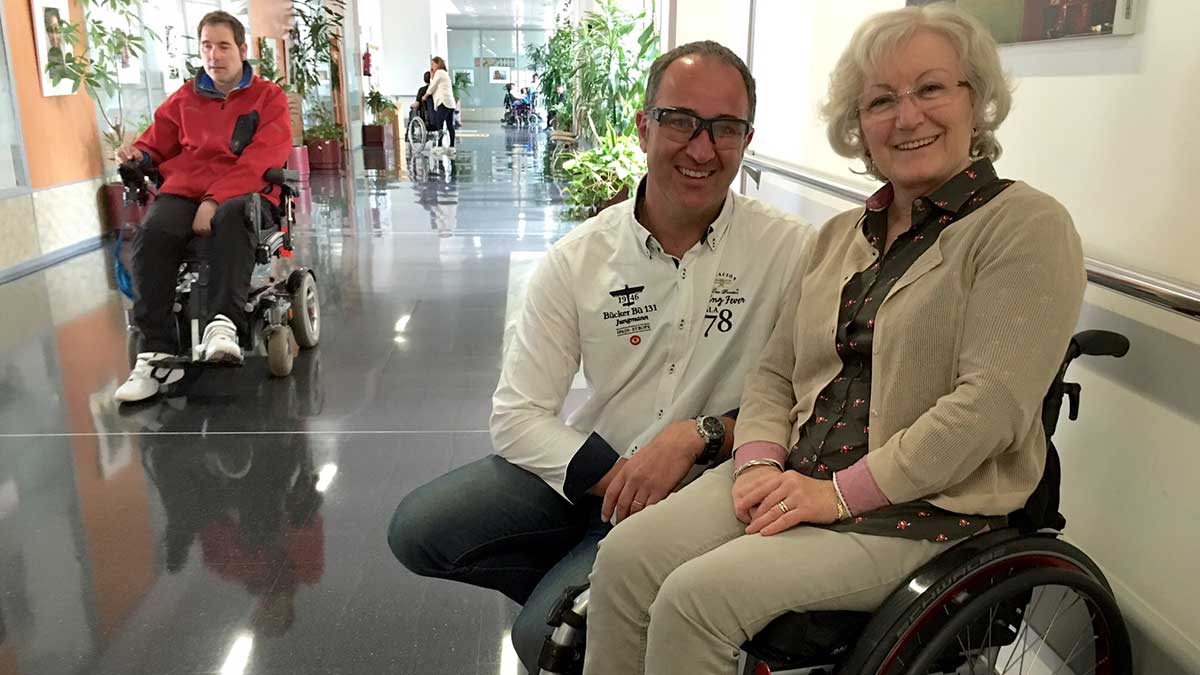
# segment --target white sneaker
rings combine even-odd
[[[202,340],[202,360],[211,363],[241,363],[243,359],[242,351],[238,342],[237,330],[232,321],[222,314],[217,314],[205,329]]]
[[[184,370],[176,368],[154,367],[149,363],[160,359],[171,358],[173,354],[149,352],[138,353],[136,363],[127,380],[115,391],[114,398],[120,402],[133,402],[145,400],[156,395],[172,384],[181,380],[184,375]]]

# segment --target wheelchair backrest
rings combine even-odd
[[[1023,507],[1007,515],[1010,525],[1026,533],[1048,528],[1061,531],[1065,526],[1065,517],[1059,512],[1061,476],[1061,463],[1056,448],[1051,439],[1057,428],[1061,413],[1063,398],[1067,398],[1069,405],[1069,419],[1074,420],[1078,415],[1080,384],[1065,382],[1066,372],[1074,359],[1080,356],[1104,356],[1123,357],[1129,348],[1129,340],[1124,336],[1115,332],[1093,330],[1081,332],[1072,337],[1063,360],[1043,400],[1041,418],[1046,437],[1047,455],[1043,474],[1037,486]]]

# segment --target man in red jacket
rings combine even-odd
[[[172,309],[178,267],[192,238],[201,237],[210,267],[207,302],[211,315],[197,318],[207,323],[202,338],[202,359],[212,362],[242,362],[237,332],[247,330],[246,304],[258,233],[245,217],[245,205],[254,193],[261,193],[272,206],[270,216],[278,220],[279,190],[262,179],[267,168],[284,166],[291,149],[291,127],[286,96],[278,86],[256,76],[246,61],[245,29],[237,19],[224,11],[212,11],[201,20],[198,31],[205,68],[164,102],[155,112],[153,124],[132,144],[117,150],[117,161],[157,165],[165,181],[131,245],[135,287],[134,322],[144,341],[130,378],[115,391],[116,399],[125,402],[145,400],[183,377],[182,369],[151,367],[151,362],[177,353],[178,345]]]

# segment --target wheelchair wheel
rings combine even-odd
[[[428,139],[428,131],[426,126],[423,121],[418,117],[413,117],[408,124],[408,138],[410,143],[416,148],[422,148]]]
[[[292,371],[295,355],[298,350],[290,327],[282,326],[272,332],[267,341],[267,351],[268,363],[271,374],[276,377],[287,377]]]
[[[1130,639],[1112,593],[1095,563],[1075,547],[1049,535],[1018,536],[1004,541],[1004,530],[976,537],[981,546],[963,548],[972,558],[940,570],[936,579],[914,577],[913,582],[897,591],[865,629],[858,646],[839,672],[915,675],[985,672],[990,673],[1074,672],[1101,675],[1125,675],[1132,672]]]
[[[301,348],[309,348],[314,347],[318,344],[320,336],[320,320],[319,297],[315,279],[309,271],[302,271],[294,284],[288,284],[291,289],[291,317],[289,323],[294,333],[295,339]]]
[[[1052,667],[1052,672],[1093,673],[1100,675],[1125,675],[1132,672],[1131,657],[1127,636],[1123,642],[1116,639],[1116,628],[1124,630],[1119,611],[1109,592],[1091,577],[1079,571],[1047,566],[1018,573],[970,600],[917,652],[911,665],[904,672],[910,675],[933,673],[973,672],[994,673],[1041,673]]]

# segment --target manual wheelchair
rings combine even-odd
[[[874,613],[843,611],[792,612],[778,617],[744,645],[744,675],[807,673],[811,675],[916,675],[982,673],[1064,673],[1106,675],[1132,674],[1131,640],[1111,589],[1100,568],[1082,551],[1058,538],[1066,520],[1058,511],[1061,470],[1057,451],[1050,439],[1057,427],[1064,395],[1069,403],[1069,419],[1077,419],[1081,385],[1063,380],[1071,361],[1082,355],[1122,357],[1129,349],[1129,341],[1120,334],[1104,331],[1087,331],[1076,334],[1042,404],[1042,423],[1047,437],[1047,460],[1042,479],[1024,507],[1008,516],[1010,526],[965,539],[913,572]],[[579,673],[584,653],[579,639],[586,626],[588,591],[586,585],[566,589],[547,619],[554,631],[544,644],[539,664],[542,675]]]
[[[254,256],[256,265],[246,303],[249,330],[239,332],[239,343],[245,353],[266,353],[270,373],[277,377],[288,377],[299,349],[315,347],[319,343],[321,326],[319,296],[314,272],[303,267],[272,265],[275,260],[291,259],[293,252],[292,229],[295,223],[294,200],[298,192],[299,172],[273,167],[264,173],[263,180],[280,191],[280,220],[277,226],[269,213],[270,207],[258,193],[247,203],[245,217],[257,234]],[[205,288],[208,284],[209,264],[197,249],[197,240],[193,239],[179,269],[173,306],[179,351],[175,357],[154,362],[153,366],[179,368],[222,365],[204,363],[201,352],[201,317],[208,316]],[[155,167],[128,162],[119,167],[126,203],[144,205],[149,201],[153,189],[162,183]],[[118,282],[122,293],[132,301],[133,287],[119,238],[116,260]],[[131,368],[141,350],[141,340],[127,308],[127,350]]]

